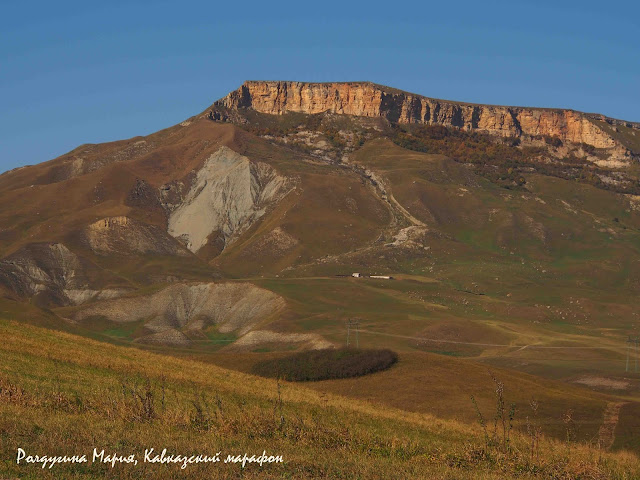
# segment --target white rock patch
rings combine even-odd
[[[79,310],[74,316],[73,321],[80,323],[93,316],[101,316],[115,323],[129,323],[143,320],[148,334],[137,340],[142,342],[161,343],[165,338],[168,345],[183,342],[185,338],[180,332],[201,332],[210,326],[215,325],[220,333],[234,333],[239,336],[245,334],[261,321],[267,320],[285,308],[285,300],[272,292],[247,283],[202,283],[200,284],[174,284],[152,294],[104,301],[89,305]]]
[[[169,216],[168,227],[169,234],[184,241],[189,250],[196,252],[205,245],[210,234],[217,231],[223,235],[226,245],[264,214],[268,205],[277,202],[288,192],[287,186],[289,183],[286,177],[281,176],[270,166],[261,162],[256,163],[226,147],[222,147],[206,160],[184,200]]]
[[[274,343],[303,343],[312,349],[323,349],[333,347],[333,344],[317,334],[309,333],[285,333],[266,330],[253,330],[243,336],[232,345],[236,349],[244,347],[247,348],[253,348],[263,344]]]

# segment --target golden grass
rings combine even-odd
[[[527,438],[516,434],[507,453],[486,445],[478,428],[402,410],[315,391],[296,385],[259,378],[195,361],[178,359],[133,349],[106,344],[68,334],[0,320],[0,418],[1,456],[0,471],[12,478],[160,478],[496,478],[632,478],[640,473],[636,456],[626,453],[606,454],[585,446],[543,439],[539,461],[529,457]],[[50,470],[14,463],[19,446],[32,455],[91,454],[94,447],[122,455],[134,453],[142,460],[145,448],[167,449],[178,454],[246,453],[259,455],[263,451],[284,456],[284,464],[245,467],[230,464],[191,465],[182,471],[177,465],[160,466],[140,462],[139,466],[59,465]]]

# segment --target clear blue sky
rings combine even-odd
[[[3,2],[0,20],[0,171],[51,159],[83,143],[95,143],[147,134],[174,124],[202,110],[247,79],[279,79],[313,81],[367,80],[434,97],[482,103],[560,107],[596,112],[640,122],[640,7],[636,1],[490,1],[388,2],[381,3],[314,1],[280,2],[176,2],[96,1],[61,1]]]

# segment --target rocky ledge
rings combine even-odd
[[[313,114],[326,112],[365,117],[382,117],[393,123],[439,125],[477,131],[505,137],[540,136],[556,137],[564,141],[587,144],[600,149],[614,150],[618,155],[629,155],[628,149],[616,137],[595,122],[606,117],[569,110],[480,105],[434,99],[367,82],[325,83],[311,83],[288,81],[247,81],[239,88],[216,102],[213,106],[234,109],[251,109],[265,114],[280,115],[290,112]],[[640,125],[628,122],[621,122],[640,135]]]

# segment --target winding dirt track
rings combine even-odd
[[[392,337],[427,342],[453,344],[493,347],[499,347],[518,348],[520,351],[526,348],[533,349],[539,349],[566,350],[575,349],[598,350],[609,350],[611,348],[594,346],[561,346],[541,345],[533,344],[527,345],[507,344],[487,343],[467,342],[463,341],[447,340],[433,338],[419,337],[378,332],[365,329],[360,329],[359,332],[362,333]]]

